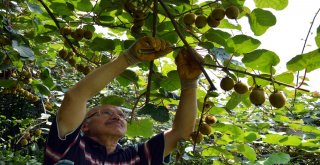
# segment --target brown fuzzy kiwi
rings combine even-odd
[[[247,85],[244,83],[240,81],[238,81],[234,86],[235,93],[236,92],[239,94],[246,94],[244,93],[248,92],[249,89]]]
[[[185,14],[183,18],[183,22],[187,25],[191,25],[195,22],[196,18],[196,15],[193,13],[189,13]]]
[[[137,26],[133,25],[134,26],[131,26],[130,30],[131,34],[137,34],[141,33],[142,29],[141,26]]]
[[[92,38],[93,34],[92,32],[88,30],[84,30],[84,34],[83,35],[85,39],[90,40]]]
[[[231,19],[237,19],[240,13],[239,8],[236,6],[230,6],[227,8],[226,9],[225,13],[228,18]]]
[[[192,141],[196,143],[200,143],[203,139],[203,135],[199,132],[197,137],[197,132],[195,131],[191,133],[191,137]]]
[[[229,91],[230,90],[234,87],[234,83],[233,79],[232,79],[228,76],[225,77],[221,80],[220,85],[221,89],[226,90],[224,91]]]
[[[272,106],[276,108],[282,108],[286,103],[286,99],[283,93],[279,91],[276,91],[272,93],[269,97],[269,101]]]
[[[255,106],[259,106],[262,105],[265,101],[265,94],[263,88],[259,87],[261,86],[257,86],[253,89],[252,90],[249,97],[252,104],[257,105]]]
[[[199,130],[203,135],[207,135],[211,134],[211,126],[210,125],[206,123],[202,123],[199,128]]]
[[[71,27],[69,26],[65,26],[60,29],[60,33],[63,35],[70,35],[72,31]]]
[[[210,125],[213,124],[215,124],[217,121],[216,117],[212,115],[207,115],[205,118],[205,122]]]
[[[68,55],[68,54],[67,50],[63,49],[61,49],[58,54],[60,58],[61,56],[62,59],[66,59]]]
[[[211,27],[218,27],[220,25],[220,21],[217,20],[210,15],[207,17],[207,24]]]
[[[196,18],[195,22],[195,26],[198,28],[202,28],[206,26],[207,22],[207,20],[206,16],[202,15],[198,15]]]
[[[216,8],[211,12],[210,16],[214,19],[218,21],[222,20],[225,16],[225,10],[222,8]]]
[[[23,137],[20,141],[21,146],[26,146],[28,144],[28,140],[24,138]]]
[[[134,21],[135,20],[144,20],[145,19],[145,15],[143,11],[141,10],[136,10],[133,14]]]

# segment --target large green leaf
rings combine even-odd
[[[87,11],[88,12],[92,10],[93,6],[91,2],[89,1],[91,0],[80,0],[80,2],[78,2],[76,8],[81,11]]]
[[[241,144],[237,146],[237,148],[240,152],[242,154],[251,162],[254,162],[256,159],[256,153],[254,149],[246,144]]]
[[[270,73],[271,70],[270,70],[272,66],[276,66],[280,61],[278,55],[271,51],[263,49],[259,49],[245,55],[242,59],[242,61],[246,66],[251,68],[255,70],[259,70],[266,73]]]
[[[288,0],[254,0],[256,7],[261,8],[272,8],[276,10],[282,10],[288,6]]]
[[[246,35],[237,35],[233,37],[228,39],[227,41],[227,45],[226,50],[227,48],[228,52],[234,52],[236,56],[237,55],[241,55],[245,53],[249,53],[256,49],[260,46],[261,42],[258,40]]]
[[[176,70],[172,70],[174,71],[170,71],[167,75],[167,78],[163,79],[160,83],[160,84],[164,89],[168,91],[172,91],[176,90],[180,88],[180,81],[178,73]]]
[[[226,133],[233,135],[234,138],[236,138],[243,134],[244,133],[240,127],[234,125],[221,123],[216,123],[213,128],[213,130],[221,132]]]
[[[233,92],[230,99],[229,100],[226,105],[226,108],[230,110],[231,110],[237,107],[238,104],[245,99],[249,97],[249,92],[248,92],[245,94],[239,94],[235,92]]]
[[[320,48],[320,26],[318,26],[317,31],[317,33],[315,37],[315,41],[318,48]]]
[[[51,94],[50,89],[46,86],[42,84],[35,84],[36,88],[38,89],[39,93],[43,95],[50,96]]]
[[[316,50],[300,55],[298,55],[294,57],[289,61],[287,63],[287,69],[293,71],[299,71],[305,69],[308,71],[306,72],[310,72],[319,68],[320,68],[320,49],[316,49]]]
[[[13,40],[15,41],[12,41],[12,45],[14,49],[15,50],[19,53],[21,57],[23,57],[31,59],[34,57],[34,52],[28,47],[21,45],[19,45],[17,41]]]
[[[168,121],[170,119],[169,114],[169,112],[167,108],[163,106],[156,106],[152,104],[148,104],[146,105],[138,111],[138,114],[141,115],[143,114],[150,115],[155,121],[164,122]]]
[[[51,89],[55,86],[55,84],[53,78],[51,77],[50,70],[49,68],[45,68],[40,74],[40,78],[44,84],[45,85]]]
[[[108,39],[103,38],[97,37],[95,38],[94,38],[92,42],[89,45],[92,50],[99,51],[110,51],[115,49],[115,46],[113,40],[109,39]]]
[[[255,8],[251,13],[249,17],[249,21],[251,29],[254,33],[255,35],[259,36],[263,34],[267,31],[267,29],[276,24],[276,17],[269,11],[258,8]]]
[[[110,95],[103,97],[100,99],[100,103],[103,105],[105,104],[109,104],[119,106],[123,105],[123,104],[125,101],[125,99],[119,96],[115,95]]]
[[[290,159],[290,155],[285,153],[272,153],[269,157],[264,163],[264,165],[268,165],[281,164],[285,164],[289,163]]]
[[[72,10],[70,10],[70,9],[67,4],[68,3],[59,3],[53,2],[55,3],[51,3],[50,7],[49,5],[50,8],[55,14],[63,16],[64,15],[68,16],[72,16],[73,14]]]
[[[152,120],[148,119],[142,119],[140,120],[133,120],[133,121],[128,123],[127,128],[127,130],[126,135],[130,138],[138,136],[142,136],[147,138],[148,137],[152,136],[153,134],[152,127],[153,129],[153,124]]]
[[[227,39],[230,38],[231,35],[228,33],[220,30],[210,29],[209,31],[204,34],[204,37],[208,40],[216,43],[220,45],[225,46],[226,44]]]
[[[128,86],[130,83],[131,82],[135,84],[137,84],[137,83],[139,79],[138,75],[133,71],[129,69],[126,69],[125,71],[120,74],[121,75],[117,77],[117,81],[123,86]]]

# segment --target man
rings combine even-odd
[[[176,146],[178,141],[189,139],[190,135],[194,128],[197,108],[196,95],[197,79],[201,72],[199,67],[191,67],[198,65],[192,60],[188,60],[188,56],[184,53],[180,53],[176,59],[179,74],[181,81],[181,99],[175,117],[172,128],[153,137],[145,143],[139,144],[123,149],[118,144],[118,140],[124,136],[126,131],[127,125],[124,114],[119,107],[111,105],[103,105],[95,107],[87,113],[86,108],[87,101],[101,90],[128,67],[142,61],[150,61],[165,55],[172,51],[170,44],[160,39],[149,37],[143,37],[137,41],[126,51],[121,55],[112,61],[96,69],[86,76],[65,94],[62,104],[57,114],[56,121],[53,121],[47,143],[45,157],[45,164],[147,164],[162,164],[164,160]],[[142,52],[146,49],[150,53]],[[193,76],[186,76],[186,73]]]

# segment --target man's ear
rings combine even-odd
[[[89,130],[88,123],[87,121],[84,121],[81,127],[81,131],[85,133]]]

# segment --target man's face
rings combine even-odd
[[[85,122],[83,127],[82,130],[86,133],[91,136],[103,136],[107,135],[114,136],[122,137],[124,136],[127,129],[127,123],[125,115],[121,109],[119,107],[111,105],[102,105],[104,106],[99,106],[90,111],[86,116]]]

